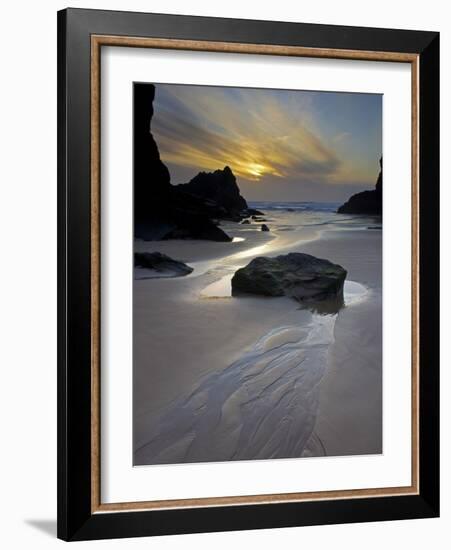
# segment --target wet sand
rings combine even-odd
[[[329,260],[345,265],[348,272],[348,278],[358,281],[369,289],[366,299],[340,311],[334,330],[334,341],[330,348],[326,373],[320,384],[319,409],[314,431],[324,445],[327,456],[348,455],[378,454],[383,452],[382,443],[382,293],[381,289],[382,273],[382,232],[356,232],[346,235],[324,234],[322,239],[306,246],[304,252],[323,257],[327,252]]]
[[[134,464],[216,461],[240,459],[380,453],[381,449],[382,381],[381,352],[381,231],[336,228],[332,225],[290,228],[289,220],[272,220],[272,233],[262,233],[257,226],[228,225],[223,228],[232,236],[246,239],[238,242],[218,243],[197,241],[137,242],[134,250],[161,251],[194,267],[192,275],[176,279],[134,280]],[[259,255],[275,255],[290,251],[302,251],[340,263],[348,270],[348,279],[365,285],[365,296],[332,315],[322,315],[303,309],[293,300],[286,298],[231,298],[223,289],[234,270]]]

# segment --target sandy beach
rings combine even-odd
[[[220,227],[235,239],[229,243],[189,240],[135,241],[135,251],[160,251],[195,268],[189,276],[166,279],[147,278],[146,269],[136,268],[134,286],[134,465],[187,462],[373,454],[382,452],[382,232],[374,219],[324,212],[300,212],[268,210],[263,213],[271,232],[262,232],[259,223],[245,225],[224,221]],[[345,306],[338,311],[314,311],[300,307],[299,303],[289,298],[231,297],[230,280],[234,272],[257,256],[275,256],[288,252],[303,252],[338,263],[348,271],[345,287]]]

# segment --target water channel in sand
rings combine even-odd
[[[329,348],[333,341],[333,334],[338,312],[324,314],[313,312],[309,324],[277,327],[261,337],[247,353],[223,370],[208,374],[192,392],[173,401],[162,413],[149,434],[148,442],[136,450],[137,463],[155,463],[202,462],[207,455],[210,461],[316,456],[325,455],[326,451],[314,431],[318,403],[319,385],[327,369]],[[368,291],[362,284],[347,280],[344,289],[344,303],[346,308],[364,299]],[[230,298],[230,278],[228,274],[205,288],[201,295],[213,298]]]

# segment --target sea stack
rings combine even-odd
[[[241,196],[240,191],[233,173],[229,166],[225,166],[223,170],[217,170],[211,173],[201,172],[188,183],[178,185],[177,189],[205,201],[206,205],[210,205],[212,210],[216,209],[218,217],[222,219],[231,218],[229,219],[240,221],[247,210],[248,206],[245,199]]]
[[[378,215],[382,215],[382,157],[380,160],[380,170],[374,190],[364,191],[351,196],[349,200],[338,209],[337,213],[348,214],[359,214]]]

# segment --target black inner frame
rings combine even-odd
[[[58,537],[67,540],[80,540],[326,524],[437,517],[439,512],[439,34],[434,32],[413,31],[275,22],[78,9],[58,11]],[[91,316],[90,137],[90,38],[92,34],[263,44],[418,54],[420,63],[419,101],[420,112],[419,121],[420,280],[420,342],[419,495],[346,499],[320,501],[104,513],[91,514]]]

